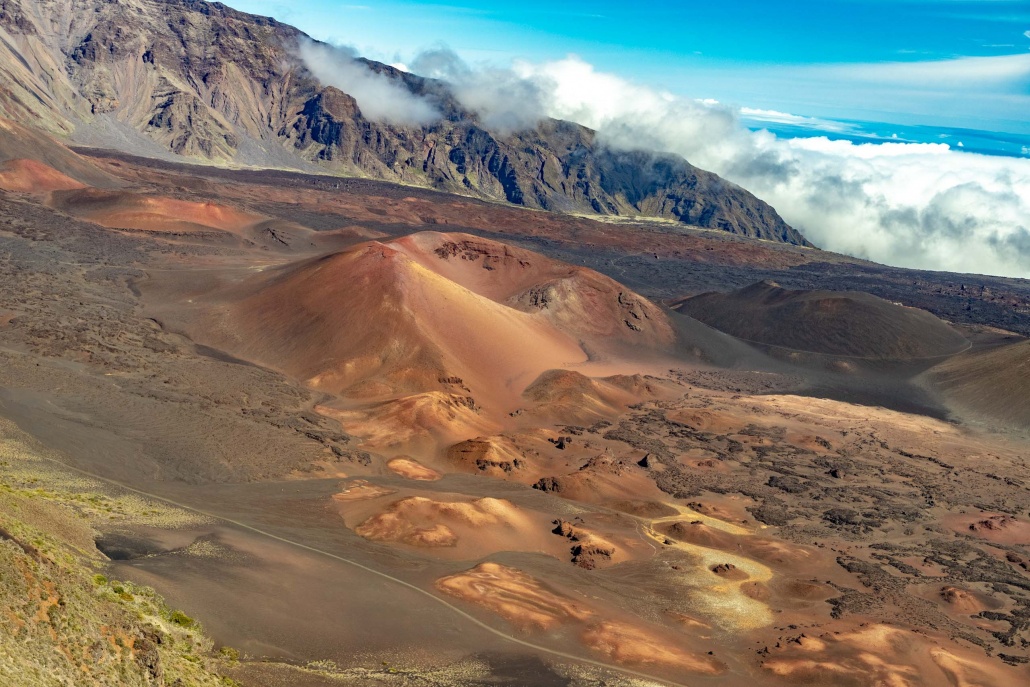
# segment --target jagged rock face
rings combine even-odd
[[[554,211],[658,217],[749,236],[800,244],[808,243],[769,207],[746,191],[675,156],[615,152],[596,144],[593,131],[571,123],[547,120],[532,130],[499,136],[481,128],[475,114],[462,110],[445,85],[366,60],[368,69],[395,80],[415,94],[434,101],[442,120],[425,127],[400,127],[367,119],[352,96],[319,83],[294,54],[302,33],[291,26],[200,0],[0,0],[0,114],[82,142],[144,155],[171,153],[203,161],[311,169],[311,162],[333,171],[425,186]]]

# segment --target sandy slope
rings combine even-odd
[[[666,380],[640,375],[619,375],[594,379],[574,370],[548,370],[539,376],[523,393],[524,399],[534,404],[527,410],[542,420],[548,418],[555,422],[589,425],[600,419],[614,417],[626,410],[628,406],[646,399],[673,398],[678,390]]]
[[[262,274],[228,294],[226,311],[213,326],[224,346],[238,355],[291,373],[318,388],[362,399],[389,399],[410,394],[443,393],[449,398],[469,398],[467,408],[501,415],[519,404],[522,391],[545,370],[586,362],[589,352],[634,348],[641,354],[662,352],[672,341],[672,331],[661,309],[603,276],[500,244],[463,235],[425,233],[389,242],[368,242],[345,251]],[[534,296],[554,288],[567,294],[552,301]],[[417,411],[423,417],[429,410],[435,397],[424,397]]]
[[[0,166],[0,188],[10,191],[29,193],[36,193],[60,190],[66,190],[83,188],[84,184],[40,162],[30,159],[12,159],[4,162]]]
[[[881,359],[900,359],[942,356],[959,352],[967,346],[965,338],[938,318],[922,310],[898,305],[866,293],[821,291],[795,291],[782,288],[771,282],[760,282],[731,293],[707,293],[680,301],[675,309],[717,329],[743,339],[797,350],[834,355]]]
[[[1015,427],[1030,428],[1030,403],[1026,400],[1030,392],[1030,340],[1019,343],[964,353],[939,364],[927,372],[924,377],[931,385],[941,390],[950,401],[962,411],[975,416],[989,418]]]
[[[75,188],[69,185],[68,179],[78,182],[78,186],[115,187],[123,186],[124,182],[101,170],[91,162],[81,157],[45,134],[7,119],[0,118],[0,161],[17,163],[7,170],[6,174],[14,174],[25,184],[36,178],[40,180],[50,180],[50,185],[59,180],[64,182],[52,188],[41,187],[20,189],[0,186],[9,190],[36,191],[54,190],[58,188]],[[5,177],[6,184],[12,182]]]
[[[109,228],[159,232],[192,233],[215,230],[240,233],[267,218],[260,215],[213,203],[199,203],[126,191],[107,191],[96,189],[82,189],[53,194],[51,203],[57,208],[81,218]]]
[[[425,267],[480,295],[522,311],[542,315],[558,328],[580,340],[589,351],[596,354],[622,345],[660,349],[668,347],[674,341],[671,326],[661,309],[613,280],[592,270],[566,264],[527,250],[467,234],[420,232],[392,242],[395,247]]]

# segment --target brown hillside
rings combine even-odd
[[[227,306],[208,327],[222,346],[243,357],[286,371],[321,389],[369,400],[438,391],[456,398],[470,397],[469,407],[515,403],[524,388],[546,370],[587,361],[587,351],[625,349],[658,352],[672,344],[673,333],[662,310],[606,277],[501,244],[463,234],[419,234],[392,242],[366,242],[345,251],[256,276],[225,294]],[[562,297],[544,301],[529,296],[552,288],[563,291]]]
[[[52,195],[51,204],[58,209],[86,220],[110,228],[160,232],[189,233],[217,230],[238,233],[254,226],[267,218],[260,215],[213,203],[200,203],[125,191],[108,191],[96,189],[81,189],[58,192]]]
[[[982,417],[986,417],[1023,429],[1030,427],[1030,356],[1030,340],[995,348],[967,352],[938,364],[926,373],[925,377],[931,385],[941,390],[950,401],[964,411]]]
[[[78,188],[85,186],[114,187],[124,185],[120,181],[97,168],[88,161],[44,134],[7,119],[0,118],[0,160],[3,164],[0,170],[0,188],[21,192],[39,192]]]
[[[674,309],[721,331],[752,342],[823,354],[878,359],[910,359],[954,354],[969,346],[965,338],[940,319],[922,310],[898,305],[866,293],[848,292],[787,290],[772,282],[760,282],[731,293],[705,293],[679,302]]]
[[[283,371],[315,387],[374,405],[360,409],[339,406],[335,413],[356,413],[375,424],[400,412],[430,437],[443,431],[449,443],[496,429],[481,424],[524,404],[520,393],[545,371],[586,362],[593,355],[633,357],[662,354],[673,345],[673,332],[665,314],[655,305],[604,276],[529,252],[467,235],[429,233],[387,242],[369,241],[335,254],[265,271],[213,296],[220,304],[196,324],[206,340],[238,356]],[[527,295],[560,289],[561,296],[541,302]],[[470,426],[470,433],[450,437],[459,416]],[[452,252],[458,246],[477,248],[474,254]],[[390,443],[400,435],[392,434],[376,441]],[[419,403],[397,405],[399,396]],[[620,401],[635,395],[622,391]]]

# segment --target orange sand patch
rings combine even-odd
[[[883,686],[888,687],[936,687],[940,685],[962,685],[966,687],[1012,687],[1025,684],[1025,672],[1021,677],[1020,670],[998,665],[994,659],[981,653],[940,649],[931,638],[902,629],[883,625],[870,625],[843,632],[828,632],[811,637],[800,634],[772,650],[772,655],[761,663],[764,669],[795,684],[824,684],[845,687]]]
[[[738,536],[715,528],[701,521],[681,522],[661,525],[655,529],[660,532],[677,540],[703,547],[724,550],[735,550],[740,540]]]
[[[776,585],[779,593],[788,598],[806,601],[822,601],[837,595],[839,593],[828,585],[811,580],[792,579],[783,581]]]
[[[1030,541],[1030,523],[1024,519],[1005,514],[982,513],[978,515],[953,516],[945,519],[946,523],[956,531],[993,542],[1004,544],[1024,544]]]
[[[442,578],[435,585],[440,591],[498,614],[513,625],[523,630],[549,630],[573,621],[586,621],[595,615],[591,610],[566,596],[550,589],[538,580],[520,570],[493,563],[483,563],[470,570]]]
[[[619,622],[609,621],[601,621],[587,628],[581,636],[583,642],[590,648],[616,662],[624,665],[651,666],[687,671],[693,673],[708,675],[715,675],[725,671],[725,665],[711,657],[685,650],[656,634],[635,626]]]
[[[501,436],[486,437],[480,436],[451,446],[447,454],[449,462],[466,472],[480,473],[499,478],[517,477],[530,465],[527,457],[509,438]]]
[[[343,410],[322,406],[316,407],[317,411],[340,422],[346,431],[361,438],[364,446],[381,450],[419,448],[431,451],[439,445],[447,445],[468,437],[497,430],[499,425],[480,415],[471,398],[442,392],[428,392],[351,410]]]
[[[547,535],[546,522],[543,515],[524,511],[505,499],[483,498],[471,501],[446,501],[414,496],[395,501],[385,510],[369,517],[354,528],[355,533],[369,540],[396,543],[419,547],[452,549],[452,552],[438,552],[446,557],[475,558],[501,551],[519,551],[542,552],[557,556],[562,552],[560,544]]]
[[[938,593],[939,598],[953,610],[958,613],[969,615],[973,615],[985,610],[985,605],[970,591],[949,585],[941,588]]]
[[[666,615],[667,615],[678,623],[693,630],[711,630],[712,626],[697,619],[692,616],[676,611],[666,611]]]
[[[0,188],[12,192],[35,193],[63,190],[82,189],[85,185],[51,167],[35,160],[27,159],[13,159],[0,164]]]
[[[963,655],[943,649],[934,649],[929,652],[933,660],[947,678],[947,684],[959,687],[1006,687],[1026,684],[1026,674],[1016,675],[1013,670],[994,664],[990,664],[983,660],[982,656],[972,657],[967,655]]]
[[[53,195],[52,202],[59,209],[84,219],[109,228],[168,233],[193,233],[213,230],[231,232],[240,232],[266,219],[264,216],[209,202],[200,203],[130,192],[117,192],[94,189],[84,189]]]
[[[749,556],[764,563],[782,568],[788,568],[801,569],[813,559],[814,554],[813,550],[786,541],[755,537],[745,542],[743,547]]]
[[[580,625],[580,639],[583,644],[609,660],[626,665],[688,671],[697,674],[712,675],[724,672],[725,666],[717,659],[686,649],[684,637],[678,633],[630,621],[613,620],[601,612],[550,588],[537,579],[519,570],[494,563],[483,563],[470,570],[442,578],[435,584],[440,591],[495,613],[523,631],[549,631],[572,625]]]
[[[399,475],[405,478],[417,481],[435,481],[441,478],[440,473],[410,458],[396,458],[387,462],[387,468]]]
[[[625,412],[628,406],[643,400],[674,397],[682,391],[670,382],[656,378],[639,375],[618,375],[600,379],[593,379],[579,372],[568,370],[548,370],[539,376],[523,393],[523,397],[532,404],[531,410],[535,416],[545,416],[557,423],[589,425],[600,419],[611,418]]]
[[[373,485],[364,480],[354,480],[346,485],[342,491],[332,496],[333,499],[339,502],[361,501],[375,499],[395,493],[394,490]]]
[[[822,426],[852,430],[857,427],[885,425],[898,432],[921,438],[924,442],[928,437],[936,440],[959,437],[960,431],[954,425],[922,415],[910,414],[879,407],[863,406],[826,399],[784,395],[756,395],[747,399],[757,412],[773,413],[783,418],[790,418],[791,424],[805,424],[810,430]],[[914,442],[912,448],[918,452],[920,444]]]

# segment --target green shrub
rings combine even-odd
[[[237,663],[240,659],[240,652],[235,648],[227,646],[224,646],[219,649],[219,653],[222,658],[232,663]]]
[[[181,627],[190,628],[195,625],[195,620],[180,610],[174,610],[169,615],[169,621]]]

